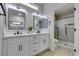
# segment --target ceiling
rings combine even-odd
[[[46,4],[50,4],[49,8],[51,5],[51,8],[55,10],[55,14],[59,16],[61,16],[65,14],[67,14],[73,12],[74,12],[74,3],[50,3],[52,4],[48,3],[33,3],[40,7],[44,9],[44,6],[46,6]]]
[[[74,12],[74,3],[50,3],[52,4],[48,3],[34,3],[39,6],[43,6],[43,8],[46,4],[50,4],[49,8],[51,5],[51,8],[55,10],[55,14],[59,16],[60,16],[70,13]]]
[[[59,16],[61,16],[65,14],[72,13],[73,12],[74,14],[74,4],[70,3],[63,5],[56,9],[55,10],[55,14]]]
[[[37,5],[43,6],[47,3],[33,3]]]

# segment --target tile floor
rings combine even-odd
[[[73,50],[72,50],[68,48],[58,47],[54,52],[47,50],[42,53],[38,54],[38,56],[73,56],[74,55]]]

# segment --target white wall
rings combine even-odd
[[[0,17],[0,55],[2,55],[2,41],[3,35],[2,37],[3,33],[3,22],[4,20],[2,14]]]
[[[4,16],[0,15],[0,57],[2,54],[2,42],[3,36],[3,32],[4,28],[3,30],[4,20]]]
[[[53,41],[54,37],[54,12],[52,6],[52,4],[46,4],[44,8],[44,14],[47,15],[49,21],[51,21],[51,24],[48,26],[51,39],[49,44],[49,48],[52,52],[54,49],[54,39]]]
[[[38,13],[39,14],[43,15],[44,5],[41,3],[35,3],[37,6],[39,10]]]

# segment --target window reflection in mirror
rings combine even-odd
[[[39,17],[34,15],[33,18],[33,28],[36,30],[40,29],[39,28],[38,18]]]

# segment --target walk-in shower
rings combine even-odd
[[[73,4],[69,4],[69,9],[67,5],[64,6],[55,11],[55,15],[54,28],[54,38],[58,39],[60,44],[61,45],[68,46],[66,47],[74,48],[74,5]],[[65,10],[63,12],[60,10],[63,10],[62,8],[66,9]],[[68,8],[66,8],[66,7],[67,7]]]

